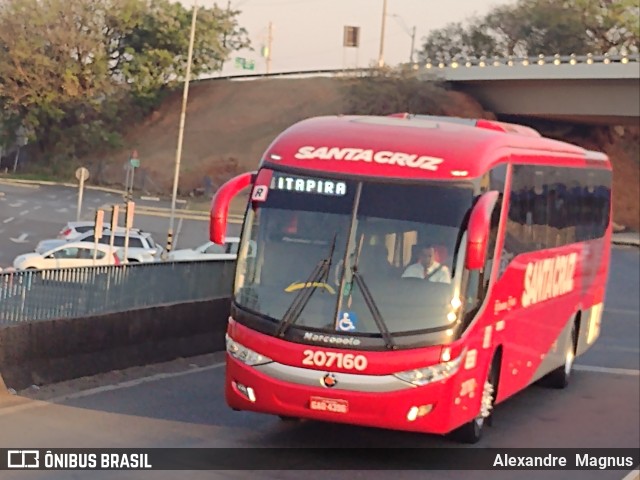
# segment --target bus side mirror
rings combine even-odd
[[[499,191],[490,191],[483,194],[477,202],[472,211],[469,219],[467,235],[467,248],[465,265],[467,269],[472,270],[483,269],[486,259],[491,220],[492,213],[499,196]]]
[[[255,172],[247,172],[231,179],[221,186],[213,198],[210,216],[209,237],[212,242],[222,245],[225,241],[227,226],[228,212],[231,201],[240,191],[252,184],[255,177]]]

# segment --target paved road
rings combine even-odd
[[[324,446],[349,448],[360,447],[436,447],[455,446],[440,437],[312,422],[297,424],[283,423],[274,417],[244,412],[233,412],[226,407],[222,394],[224,375],[220,354],[207,357],[199,367],[188,368],[189,360],[172,364],[162,374],[119,386],[113,384],[125,377],[116,373],[101,387],[40,403],[22,397],[8,397],[0,406],[0,447],[195,447],[279,447]],[[640,448],[640,416],[639,337],[640,301],[637,294],[640,270],[638,249],[615,248],[601,337],[592,351],[579,359],[571,386],[562,392],[533,386],[497,408],[495,426],[488,430],[481,447],[623,447]],[[135,478],[163,479],[184,478],[292,479],[323,480],[330,478],[380,480],[389,478],[390,472],[313,472],[235,472],[157,472],[140,473],[122,472],[34,472],[3,475],[2,479]],[[622,479],[626,471],[543,472],[510,471],[504,472],[406,472],[393,472],[394,479],[421,479],[427,477],[439,479],[538,479]],[[99,380],[89,379],[83,383],[89,388],[100,384]],[[295,465],[295,451],[282,449],[282,455],[291,455]]]
[[[32,251],[40,240],[47,238],[55,238],[66,222],[76,220],[77,189],[60,186],[19,186],[0,183],[0,267],[9,266],[17,255]],[[196,246],[208,241],[208,221],[188,220],[176,219],[175,228],[177,240],[174,244],[174,248],[188,248]],[[118,194],[87,189],[84,193],[82,215],[82,220],[92,220],[96,209],[122,201],[122,196]],[[165,216],[154,216],[140,212],[134,220],[134,225],[153,234],[154,239],[162,245],[166,244],[167,232],[170,219]],[[170,208],[169,202],[137,199],[135,204],[139,207]],[[237,234],[238,228],[234,227],[229,234]],[[121,223],[125,220],[121,215]]]

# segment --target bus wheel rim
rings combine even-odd
[[[570,345],[569,347],[566,354],[565,361],[565,372],[566,376],[569,376],[571,372],[574,358],[574,354],[573,349]]]
[[[476,425],[480,428],[483,426],[485,418],[486,418],[490,415],[493,404],[493,395],[494,389],[493,384],[488,379],[484,384],[481,401],[480,411],[478,415],[475,420]]]

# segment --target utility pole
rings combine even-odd
[[[189,89],[195,35],[197,12],[198,9],[197,0],[194,0],[190,35],[186,71],[184,85],[177,146],[176,153],[172,198],[171,207],[170,224],[167,236],[167,242],[164,254],[167,255],[172,249],[173,235],[175,216],[176,201],[179,178],[180,167],[184,134],[184,129]]]
[[[273,23],[269,21],[268,34],[267,48],[266,57],[266,73],[269,74],[271,70],[272,51],[273,33]]]
[[[387,12],[387,0],[383,0],[383,5],[382,22],[381,27],[380,48],[378,62],[378,67],[380,68],[384,67],[384,48],[385,32]]]
[[[416,26],[413,26],[411,36],[411,46],[410,59],[410,63],[414,63],[414,58],[415,42],[416,30]]]

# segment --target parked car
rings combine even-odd
[[[13,266],[17,270],[36,269],[50,269],[94,266],[94,250],[96,256],[95,265],[120,265],[120,259],[115,252],[109,253],[109,246],[101,244],[95,245],[89,242],[66,242],[48,251],[41,253],[34,252],[20,255],[14,259]]]
[[[138,229],[130,229],[129,234],[129,241],[126,260],[129,262],[152,262],[158,260],[164,249],[160,245],[156,244],[150,233],[142,231]],[[119,228],[114,231],[114,251],[124,252],[126,232],[125,228]],[[55,239],[40,241],[36,248],[36,253],[41,253],[55,247],[60,245],[65,240]],[[77,237],[77,241],[80,241],[93,243],[95,238],[93,229]],[[99,240],[99,244],[109,245],[111,233],[110,229],[104,229],[102,236]]]
[[[71,241],[75,240],[80,236],[86,232],[94,230],[95,222],[93,221],[77,221],[75,222],[68,222],[62,229],[58,234],[57,238],[67,241]]]
[[[199,246],[192,249],[180,249],[169,253],[168,258],[169,261],[184,261],[207,260],[235,260],[237,257],[240,239],[237,237],[226,237],[224,245],[219,245],[209,241]],[[251,256],[254,249],[252,243],[250,247],[249,257]]]

